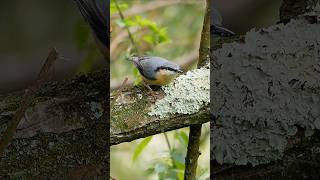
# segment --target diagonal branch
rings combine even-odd
[[[0,153],[1,155],[12,139],[15,133],[19,123],[23,116],[24,116],[27,109],[32,102],[35,96],[35,95],[44,81],[45,81],[48,76],[48,74],[52,65],[53,65],[56,60],[58,56],[58,52],[53,48],[50,52],[45,63],[41,69],[37,79],[36,81],[25,93],[18,109],[10,122],[7,127],[7,129],[3,135],[2,135],[0,143]]]

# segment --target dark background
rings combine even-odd
[[[51,48],[55,46],[63,57],[56,62],[50,76],[50,80],[64,79],[72,77],[79,71],[79,68],[85,57],[86,53],[78,47],[77,43],[82,40],[77,40],[77,32],[82,31],[87,31],[88,27],[83,20],[73,0],[27,0],[10,0],[10,1],[1,1],[0,12],[0,93],[12,91],[26,88],[34,80]]]

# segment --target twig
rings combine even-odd
[[[131,32],[130,31],[129,27],[125,26],[126,29],[128,33],[128,35],[132,45],[135,49],[136,50],[138,50],[138,47],[137,49],[136,44],[134,40]],[[124,21],[125,19],[119,6],[117,2],[117,0],[114,0],[114,2],[119,13],[121,20]]]
[[[173,153],[169,140],[168,136],[166,132],[162,133],[164,134],[165,138],[169,151],[171,160],[172,160],[172,164],[174,169],[177,167],[173,157]]]
[[[113,180],[117,180],[117,179],[113,177],[110,175],[110,179]]]
[[[0,154],[2,154],[12,139],[15,134],[17,127],[19,124],[25,113],[25,112],[35,96],[36,93],[39,89],[41,85],[46,79],[49,73],[49,71],[51,67],[54,63],[58,57],[58,53],[54,47],[50,52],[47,58],[38,75],[37,79],[31,87],[27,89],[19,106],[19,107],[16,112],[11,121],[9,121],[7,128],[2,137],[0,141]]]
[[[117,90],[114,96],[114,98],[111,102],[111,107],[110,105],[111,109],[114,105],[117,99],[121,93],[126,84],[128,80],[128,77],[126,77],[123,82],[119,89]]]
[[[184,177],[185,180],[195,180],[196,178],[196,172],[198,160],[198,158],[200,154],[199,150],[201,133],[202,124],[197,124],[195,125],[191,125],[190,127],[189,140],[186,158],[186,161]],[[199,67],[203,66],[206,62],[208,56],[209,58],[210,48],[210,0],[206,0],[206,10],[204,20],[203,28],[201,36],[201,40],[200,44],[199,55],[198,67]]]
[[[170,152],[170,155],[172,150],[170,143],[166,132],[162,133],[164,134],[167,145]]]
[[[190,0],[192,1],[182,0],[168,0],[166,1],[152,1],[148,3],[140,5],[133,6],[133,7],[123,12],[124,17],[131,16],[138,14],[141,14],[150,11],[160,8],[177,4],[181,4],[185,3],[186,4],[190,4],[201,3],[201,1],[197,2],[199,1]],[[120,16],[116,14],[112,14],[114,15],[111,15],[111,19],[114,19],[119,17]]]

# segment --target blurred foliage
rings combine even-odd
[[[170,142],[165,141],[163,134],[155,135],[128,143],[122,144],[111,148],[111,173],[113,177],[120,179],[140,179],[144,177],[143,179],[176,180],[183,180],[185,165],[185,157],[187,152],[189,128],[186,128],[177,130],[166,133]],[[197,180],[206,180],[210,175],[210,168],[209,161],[210,157],[209,142],[210,133],[209,128],[209,123],[206,123],[203,127],[202,131],[203,131],[200,141],[200,150],[201,154],[199,158],[197,173]],[[128,160],[125,159],[131,156],[133,164],[131,166]],[[170,145],[171,149],[169,149],[168,142]]]
[[[137,75],[138,74],[132,63],[126,60],[129,57],[136,54],[143,55],[150,55],[163,57],[170,60],[173,60],[196,50],[199,43],[200,35],[202,27],[203,14],[204,10],[204,2],[196,0],[194,2],[184,3],[184,2],[153,9],[145,12],[142,8],[145,5],[149,5],[155,2],[166,3],[169,1],[155,0],[151,1],[135,0],[117,0],[117,3],[123,13],[130,10],[135,10],[135,13],[130,16],[126,16],[123,21],[119,16],[115,17],[118,13],[114,0],[111,0],[111,4],[110,6],[112,33],[111,38],[111,80],[122,82],[125,76],[137,83],[140,81]],[[129,28],[134,40],[134,44],[131,42],[126,29]]]
[[[127,49],[124,54],[120,55],[126,59],[134,55],[152,55],[154,47],[162,43],[170,43],[170,39],[167,33],[167,29],[165,27],[161,27],[156,23],[150,20],[139,15],[135,15],[131,17],[127,17],[123,19],[119,17],[119,18],[113,21],[118,27],[123,30],[128,31],[128,39],[130,40]],[[127,3],[120,3],[116,0],[112,0],[110,6],[111,12],[110,10],[111,15],[114,14],[120,14],[124,10],[125,10],[129,7]],[[132,74],[135,78],[135,82],[136,86],[139,82],[140,84],[141,79],[138,72],[136,68],[132,69]],[[145,48],[145,52],[141,52],[142,48],[140,45],[144,42],[144,45],[149,47],[147,51]],[[134,28],[141,30],[134,33],[130,30]],[[129,36],[129,32],[133,35],[131,40]]]
[[[159,45],[157,44],[163,43],[170,42],[170,38],[168,37],[166,28],[160,28],[156,23],[142,17],[138,15],[135,16],[130,18],[127,18],[123,20],[119,19],[114,22],[121,28],[126,27],[130,28],[131,27],[147,28],[152,32],[150,33],[144,33],[142,37],[136,37],[136,39],[140,39],[154,46]]]
[[[152,136],[150,136],[145,138],[137,145],[137,147],[135,149],[133,156],[133,161],[136,161],[139,156],[143,150],[148,144],[151,140],[152,138]]]

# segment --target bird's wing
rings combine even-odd
[[[109,41],[110,43],[109,34],[109,16],[110,18],[109,9],[110,0],[74,0],[76,3],[81,13],[84,18],[88,23],[93,30],[96,36],[102,44],[106,46],[107,47],[109,47]]]

